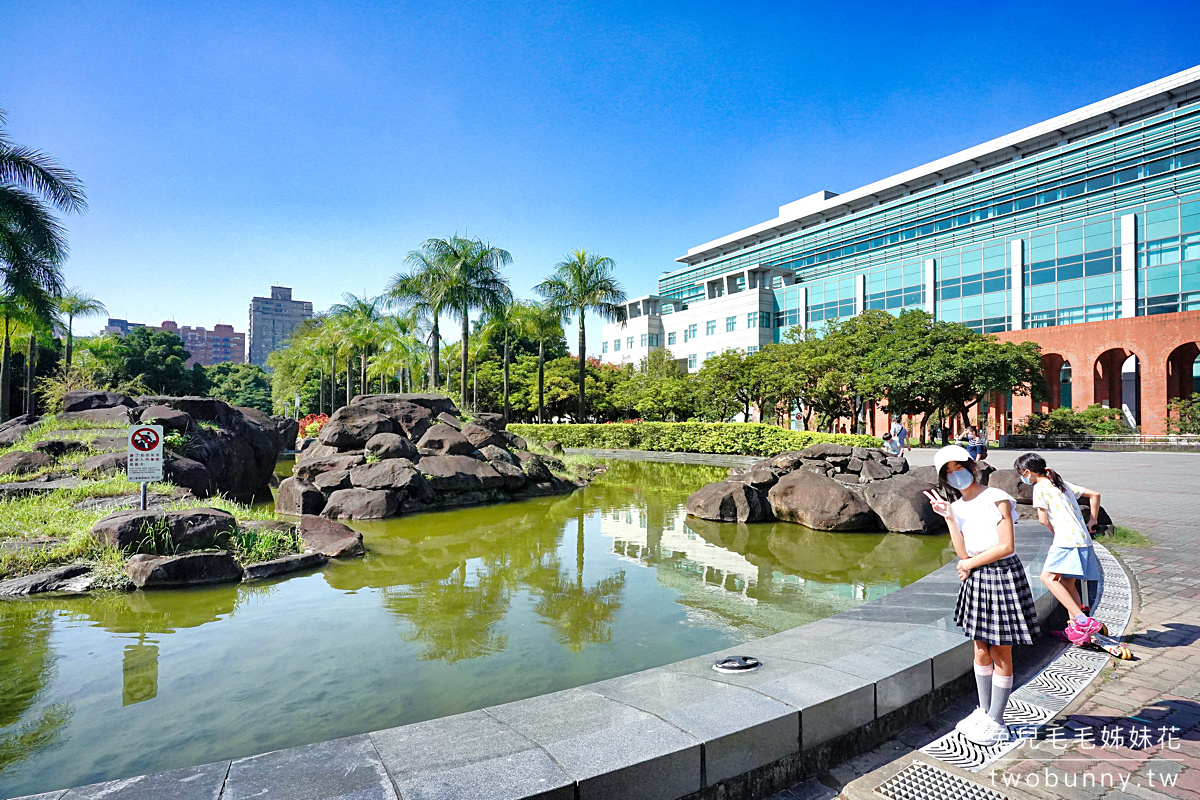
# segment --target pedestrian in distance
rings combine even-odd
[[[1013,685],[1012,645],[1030,643],[1041,632],[1032,594],[1021,559],[1015,554],[1015,500],[1001,489],[980,485],[977,462],[962,446],[952,445],[940,449],[934,457],[939,480],[938,492],[924,492],[934,511],[946,519],[953,545],[960,560],[957,566],[961,586],[953,619],[974,642],[974,669],[980,706],[955,727],[966,739],[985,747],[1009,740],[1010,735],[1003,716]]]
[[[894,438],[891,433],[885,432],[882,437],[883,443],[881,449],[887,456],[899,456],[901,453],[901,448],[898,439]]]
[[[911,454],[911,448],[907,445],[907,440],[909,433],[900,416],[896,416],[890,428],[890,433],[892,437],[898,441],[899,447],[901,452],[908,450]]]
[[[1064,636],[1074,644],[1087,644],[1094,634],[1102,632],[1104,625],[1089,615],[1090,609],[1084,607],[1076,584],[1080,580],[1100,580],[1102,572],[1092,545],[1092,538],[1098,517],[1101,497],[1099,492],[1069,483],[1047,465],[1043,457],[1034,453],[1027,453],[1015,459],[1014,466],[1024,483],[1033,486],[1033,506],[1037,509],[1039,522],[1054,535],[1040,578],[1047,588],[1068,612],[1070,618]],[[1089,501],[1090,522],[1085,524],[1078,502],[1081,496]]]

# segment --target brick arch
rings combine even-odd
[[[1167,403],[1180,398],[1190,397],[1194,390],[1193,377],[1193,366],[1200,352],[1200,341],[1190,341],[1179,345],[1169,352],[1165,361],[1166,385],[1166,399]]]
[[[1146,365],[1145,356],[1127,347],[1118,346],[1105,349],[1096,354],[1091,363],[1092,369],[1092,403],[1114,408],[1121,408],[1123,387],[1122,370],[1124,364],[1130,356],[1137,356],[1140,367]]]

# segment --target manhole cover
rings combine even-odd
[[[726,673],[740,673],[752,671],[761,667],[761,663],[758,659],[748,656],[731,656],[718,661],[713,665],[713,669],[719,672]]]

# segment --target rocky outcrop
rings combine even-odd
[[[1020,478],[1020,474],[1014,469],[1000,469],[988,474],[988,486],[998,488],[1012,496],[1020,504],[1031,505],[1033,501],[1033,486],[1025,484]]]
[[[709,484],[691,495],[687,500],[686,509],[689,514],[705,519],[729,522],[754,522],[770,518],[771,512],[765,498],[757,489],[745,482],[730,480]]]
[[[49,592],[80,593],[90,588],[92,582],[91,567],[83,564],[73,564],[0,582],[0,596],[21,596]]]
[[[96,409],[108,409],[120,407],[135,408],[138,404],[126,395],[115,392],[88,390],[75,390],[67,392],[64,396],[64,412],[68,413]]]
[[[320,553],[330,558],[342,558],[362,556],[365,551],[361,534],[340,523],[321,516],[312,516],[306,515],[301,518],[298,528],[298,532],[307,550]]]
[[[126,573],[137,588],[176,588],[223,582],[237,582],[242,580],[243,569],[227,551],[208,551],[169,556],[159,556],[147,554],[137,554],[129,559],[126,566]]]
[[[395,459],[400,458],[414,460],[419,457],[416,445],[404,436],[393,433],[382,433],[374,436],[366,442],[365,453],[370,454],[379,459]]]
[[[54,458],[43,452],[13,451],[0,457],[0,475],[19,475],[33,473],[50,467],[54,463]]]
[[[777,519],[798,523],[817,530],[834,531],[863,531],[878,530],[878,519],[863,496],[844,483],[806,470],[796,470],[783,476],[768,492],[767,499],[773,514]]]
[[[295,448],[297,439],[299,435],[299,421],[288,417],[280,416],[272,416],[271,419],[274,424],[277,436],[279,437],[283,449],[287,450],[291,450]]]
[[[321,553],[312,551],[298,554],[291,554],[267,561],[250,565],[244,568],[241,580],[246,581],[269,578],[301,570],[320,567],[327,563],[328,557]]]
[[[349,488],[335,491],[331,493],[321,514],[329,519],[383,519],[395,515],[399,507],[397,495],[394,491],[379,489]]]
[[[935,488],[933,484],[911,475],[899,475],[889,480],[876,481],[864,486],[863,491],[869,506],[879,519],[884,530],[907,533],[941,533],[947,530],[945,519],[934,512],[924,493]]]
[[[202,498],[208,497],[210,493],[211,479],[208,469],[203,463],[179,456],[173,456],[164,460],[164,476],[167,482],[189,490],[195,497]]]
[[[316,486],[310,482],[300,477],[290,477],[283,480],[276,491],[275,506],[277,513],[294,516],[319,514],[323,509],[326,501],[324,493]]]
[[[0,424],[0,447],[10,447],[19,441],[43,419],[37,415],[27,414],[29,415],[20,415]]]
[[[119,548],[126,552],[147,552],[191,550],[223,545],[236,527],[236,520],[227,512],[211,507],[170,511],[148,510],[124,510],[115,512],[103,518],[92,527],[91,535],[102,544]]]
[[[463,433],[444,423],[440,423],[428,429],[417,443],[418,452],[423,455],[458,455],[467,456],[472,454],[478,449]]]
[[[127,457],[126,453],[107,452],[88,457],[79,463],[76,468],[82,474],[110,474],[126,471],[127,463]]]
[[[322,427],[317,439],[320,443],[343,450],[350,449],[362,449],[368,440],[379,433],[394,433],[397,426],[389,417],[369,409],[347,405],[337,410]]]
[[[154,424],[161,425],[165,431],[172,431],[185,432],[197,427],[195,423],[189,414],[166,405],[153,405],[142,410],[139,417],[139,422],[147,424]]]
[[[88,445],[82,441],[70,439],[53,439],[36,442],[32,447],[32,451],[43,453],[55,459],[70,454],[89,451]]]

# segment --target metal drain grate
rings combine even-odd
[[[989,788],[923,762],[916,761],[876,788],[875,792],[891,800],[1004,800],[1004,796]]]
[[[1036,737],[1058,713],[1083,690],[1109,661],[1110,657],[1107,653],[1068,647],[1034,677],[1014,691],[1005,714],[1005,722],[1010,725],[1014,736],[1012,741],[984,748],[969,741],[954,730],[921,749],[926,754],[970,772],[977,772],[1018,746],[1026,739]],[[1109,626],[1111,635],[1121,636],[1130,618],[1132,590],[1125,574],[1111,554],[1100,544],[1095,547],[1104,576],[1098,586],[1095,616]],[[930,789],[926,794],[885,795],[889,797],[960,796],[939,794]],[[993,795],[960,795],[965,796],[1001,796]]]

